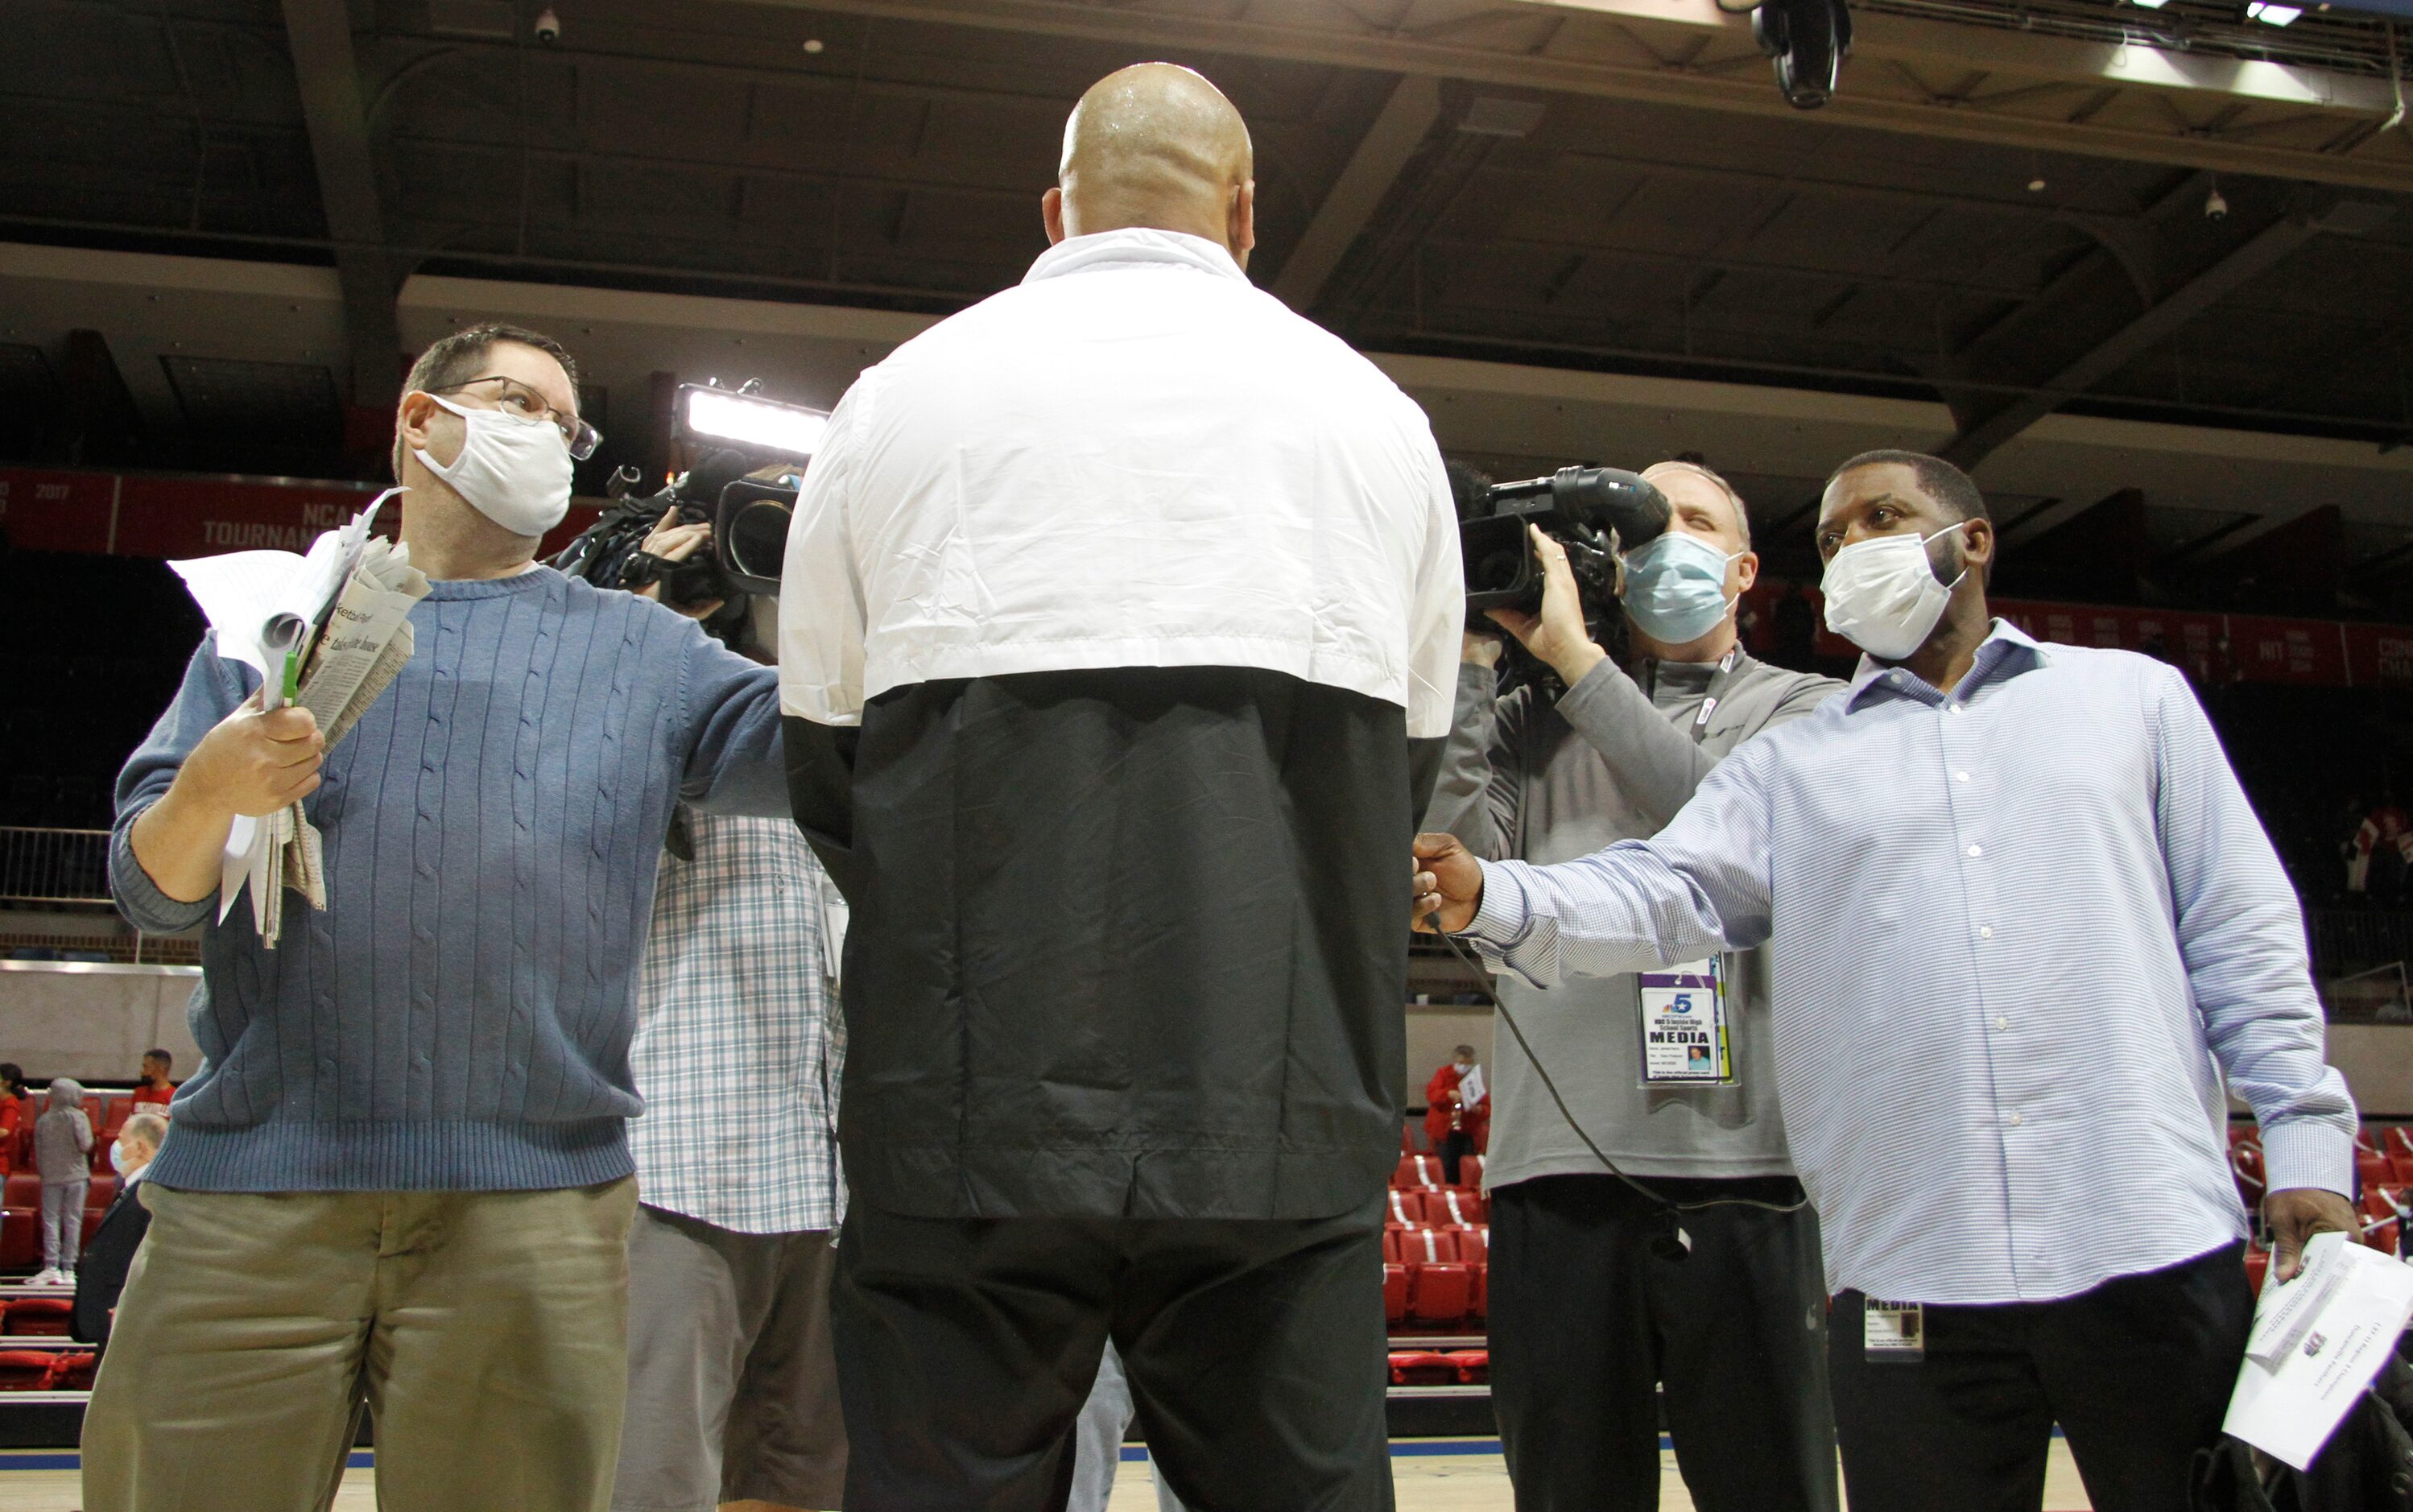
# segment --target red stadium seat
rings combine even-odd
[[[1488,1319],[1488,1264],[1469,1266],[1473,1275],[1473,1288],[1471,1315],[1473,1320],[1479,1323]]]
[[[2401,1187],[2413,1185],[2413,1152],[2391,1150],[2389,1155],[2393,1179],[2388,1184]]]
[[[2390,1127],[2382,1141],[2382,1149],[2393,1158],[2413,1156],[2413,1125],[2399,1124]]]
[[[1461,1158],[1460,1177],[1463,1183],[1478,1189],[1482,1186],[1485,1159],[1484,1154],[1478,1153]]]
[[[1447,1354],[1429,1351],[1391,1351],[1388,1359],[1392,1385],[1406,1386],[1456,1384],[1457,1369]]]
[[[2245,1253],[2244,1262],[2250,1287],[2257,1295],[2261,1289],[2268,1271],[2271,1256],[2269,1252],[2257,1247],[2249,1247]]]
[[[1460,1350],[1448,1352],[1447,1356],[1456,1370],[1458,1382],[1466,1385],[1482,1385],[1488,1383],[1488,1350]]]
[[[18,1297],[10,1302],[6,1318],[7,1332],[15,1337],[43,1337],[63,1338],[71,1336],[72,1300],[68,1296]]]
[[[2358,1148],[2356,1154],[2357,1178],[2365,1189],[2387,1185],[2393,1178],[2392,1164],[2375,1150],[2367,1150]]]
[[[1430,1155],[1403,1157],[1399,1162],[1391,1183],[1394,1188],[1408,1190],[1434,1189],[1441,1186],[1438,1158]]]
[[[1393,1263],[1384,1265],[1384,1296],[1386,1322],[1395,1325],[1403,1323],[1408,1316],[1409,1273],[1404,1266]]]
[[[1458,1245],[1461,1260],[1470,1263],[1488,1264],[1488,1223],[1482,1223],[1458,1231]]]
[[[2358,1151],[2376,1153],[2379,1149],[2379,1134],[2369,1125],[2359,1125],[2355,1137],[2355,1144]]]
[[[56,1351],[0,1351],[0,1391],[40,1391],[50,1389],[53,1377]]]
[[[7,1208],[39,1209],[41,1182],[38,1173],[31,1169],[18,1169],[6,1178],[5,1188],[0,1188],[0,1204]]]
[[[0,1269],[36,1268],[40,1263],[39,1209],[10,1207],[0,1212]]]
[[[1385,1224],[1397,1226],[1417,1226],[1426,1223],[1421,1192],[1404,1191],[1394,1188],[1386,1193]]]
[[[1473,1303],[1473,1277],[1468,1266],[1457,1263],[1430,1263],[1412,1267],[1409,1304],[1410,1318],[1421,1323],[1441,1324],[1456,1322],[1468,1314]]]
[[[134,1104],[130,1094],[111,1095],[95,1100],[99,1104],[96,1107],[88,1103],[87,1111],[91,1118],[96,1142],[114,1139],[133,1111]]]
[[[1488,1206],[1480,1193],[1469,1188],[1452,1188],[1425,1193],[1424,1208],[1427,1222],[1437,1226],[1462,1226],[1488,1222]]]
[[[90,1352],[62,1353],[55,1362],[51,1389],[64,1391],[92,1389],[97,1365],[97,1354]]]
[[[1454,1238],[1427,1226],[1400,1231],[1399,1237],[1399,1260],[1413,1270],[1429,1265],[1456,1263],[1457,1248]]]

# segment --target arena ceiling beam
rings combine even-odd
[[[284,0],[283,12],[328,232],[342,289],[349,367],[349,402],[355,408],[390,409],[399,397],[401,345],[395,302],[401,280],[393,259],[386,251],[383,215],[354,51],[348,8],[343,0]]]
[[[2387,81],[2343,71],[2039,36],[1862,11],[1841,92],[1815,118],[1838,126],[2396,192],[2413,192],[2413,135],[2376,129],[2394,106]],[[750,0],[750,4],[1121,43],[1147,50],[1183,49],[1768,116],[1795,116],[1775,90],[1743,18],[1720,15],[1709,0],[1395,0],[1378,15],[1362,0],[1246,0],[1209,7],[1180,0]]]
[[[2333,199],[2323,205],[2287,205],[2206,266],[2193,272],[2023,393],[1990,395],[1982,408],[1955,402],[1960,430],[1939,453],[1967,470],[2070,399],[2090,390],[2311,240],[2326,231],[2368,232],[2389,218],[2395,207],[2372,200]],[[2032,344],[2037,330],[2101,319],[2104,308],[2116,308],[2095,285],[2129,276],[2108,254],[2098,254],[2022,311],[2020,319],[1981,343]],[[1992,363],[1979,353],[1972,370],[1991,376]]]
[[[1428,75],[1403,75],[1273,281],[1270,291],[1302,313],[1311,308],[1331,275],[1440,117],[1442,101],[1439,80]]]

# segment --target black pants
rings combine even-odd
[[[1830,1371],[1851,1512],[2036,1512],[2042,1500],[2050,1430],[2061,1425],[2096,1512],[2184,1512],[2191,1456],[2217,1441],[2255,1307],[2236,1244],[2169,1268],[2115,1279],[2077,1297],[2048,1302],[1925,1308],[1923,1359],[1892,1363],[1865,1352],[1862,1294],[1848,1290],[1836,1298],[1831,1317]]]
[[[1492,1192],[1489,1298],[1491,1390],[1519,1512],[1655,1508],[1662,1473],[1655,1386],[1664,1383],[1669,1428],[1682,1477],[1702,1512],[1835,1512],[1834,1430],[1824,1374],[1826,1303],[1814,1215],[1723,1206],[1682,1216],[1692,1248],[1679,1260],[1654,1254],[1651,1240],[1668,1232],[1662,1211],[1610,1176],[1560,1176],[1517,1182]],[[1653,1180],[1649,1184],[1679,1202],[1736,1195],[1788,1204],[1801,1195],[1792,1179]]]
[[[1123,1360],[1134,1406],[1160,1473],[1187,1505],[1206,1512],[1386,1512],[1393,1505],[1384,1417],[1385,1356],[1378,1209],[1320,1221],[1032,1219],[961,1220],[906,1218],[856,1203],[844,1222],[832,1301],[840,1388],[851,1449],[844,1505],[852,1512],[1008,1512],[1062,1507],[1070,1485],[1074,1426],[1110,1334]]]
[[[1473,1138],[1464,1129],[1453,1129],[1446,1134],[1436,1149],[1444,1183],[1455,1186],[1464,1184],[1461,1180],[1463,1159],[1473,1152]]]

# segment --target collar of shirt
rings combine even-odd
[[[1988,638],[1979,645],[1970,668],[1949,696],[1938,690],[1904,666],[1884,664],[1864,654],[1846,695],[1843,712],[1852,714],[1882,696],[1901,696],[1939,708],[1958,698],[1961,703],[1970,703],[1986,685],[2050,663],[2045,648],[2006,619],[1995,618]]]
[[[1147,228],[1127,228],[1064,239],[1039,256],[1022,280],[1026,285],[1073,274],[1151,266],[1186,268],[1248,283],[1246,274],[1223,246],[1203,238],[1181,232]]]

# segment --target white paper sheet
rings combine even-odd
[[[2302,1269],[2288,1283],[2266,1283],[2258,1303],[2248,1351],[2224,1425],[2225,1431],[2301,1471],[2306,1470],[2383,1366],[2413,1315],[2413,1267],[2332,1232],[2316,1236],[2307,1243]]]
[[[323,729],[346,715],[345,728],[392,674],[392,660],[381,655],[397,640],[408,656],[407,608],[427,591],[425,578],[408,567],[407,550],[368,535],[381,495],[340,528],[321,533],[305,555],[257,550],[172,562],[215,633],[218,656],[252,667],[261,679],[260,706],[282,707],[288,660],[298,653],[305,668],[323,642],[338,642],[335,674],[313,704]],[[220,921],[248,888],[262,937],[274,945],[281,924],[285,847],[316,842],[298,806],[282,814],[235,819],[221,858]],[[360,611],[333,634],[327,630],[341,592],[354,596]],[[318,901],[314,872],[305,866],[301,873],[305,895]]]

